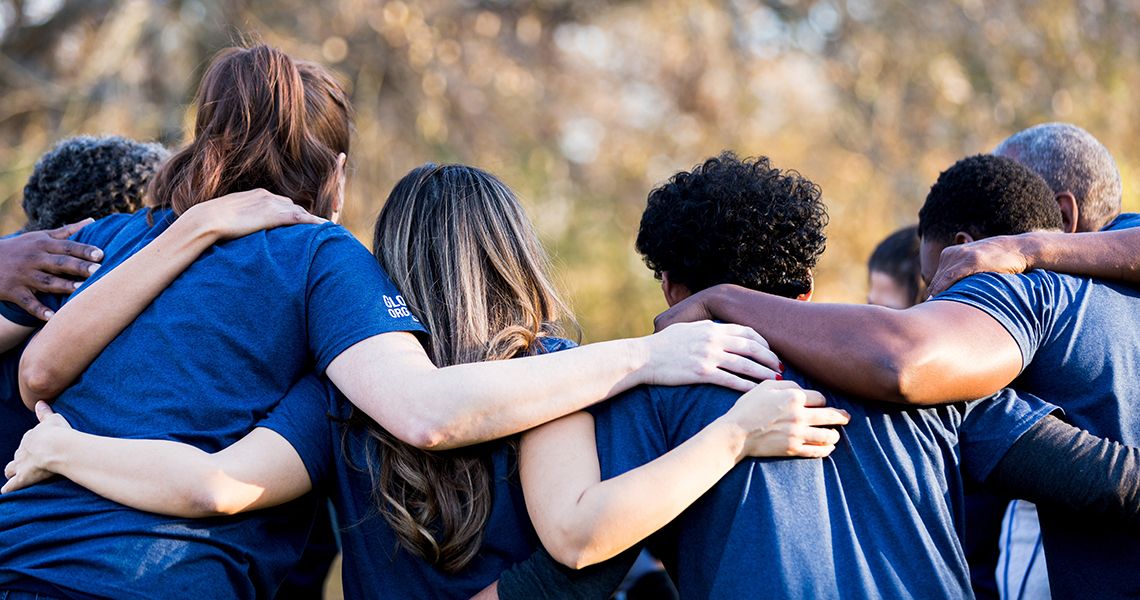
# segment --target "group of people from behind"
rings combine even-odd
[[[664,563],[682,597],[969,597],[973,592],[963,537],[966,485],[985,485],[1058,511],[1042,523],[1055,592],[1085,589],[1123,597],[1140,589],[1126,568],[1140,521],[1140,431],[1126,407],[1140,327],[1130,325],[1137,294],[1125,284],[1094,279],[1136,254],[1127,216],[1116,232],[1056,239],[1065,222],[1047,180],[1013,159],[984,155],[963,159],[939,176],[919,216],[920,273],[929,280],[942,260],[977,266],[987,237],[1041,249],[1039,265],[1078,274],[975,275],[924,304],[903,310],[810,303],[828,219],[819,185],[768,160],[721,153],[650,191],[635,247],[661,281],[666,310],[650,337],[576,345],[574,319],[550,277],[547,256],[514,192],[494,175],[470,166],[426,164],[399,180],[377,218],[371,254],[341,226],[351,113],[345,92],[324,69],[265,46],[225,50],[207,68],[198,96],[193,140],[152,166],[146,202],[97,221],[0,240],[26,248],[7,269],[0,323],[5,408],[26,414],[2,442],[15,445],[0,500],[0,588],[11,598],[148,598],[168,592],[240,599],[281,596],[329,503],[342,553],[346,597],[609,597],[644,547]],[[1111,323],[1127,332],[1106,344],[1079,333]],[[1095,546],[1108,538],[1125,554],[1107,558]],[[1060,388],[1046,378],[1060,368],[1073,381]],[[961,258],[942,249],[964,243]],[[896,298],[919,298],[908,286]]]

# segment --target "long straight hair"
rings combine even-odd
[[[307,78],[303,79],[297,63],[282,51],[261,44],[247,48],[228,48],[218,53],[207,68],[196,96],[196,117],[192,142],[168,160],[151,182],[150,204],[155,207],[173,209],[177,215],[206,200],[237,191],[262,188],[289,198],[316,216],[330,217],[339,192],[338,150],[328,144],[340,143],[347,149],[349,114],[343,90],[315,64],[306,63]],[[325,99],[316,90],[323,89]],[[305,79],[314,85],[306,87]]]
[[[539,351],[540,338],[561,335],[560,320],[573,320],[549,276],[548,258],[515,195],[503,182],[485,171],[466,166],[428,164],[415,169],[398,182],[376,220],[374,254],[401,291],[410,310],[430,331],[429,354],[437,366],[506,359]],[[446,572],[459,572],[478,554],[491,510],[493,477],[487,445],[442,452],[427,452],[403,443],[374,423],[368,423],[375,452],[370,451],[368,468],[372,475],[374,501],[406,549]]]

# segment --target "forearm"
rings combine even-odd
[[[750,326],[767,339],[773,349],[783,360],[827,387],[861,397],[881,401],[926,405],[971,400],[995,393],[1016,376],[1021,366],[1021,354],[1015,342],[997,322],[977,309],[953,302],[928,303],[903,311],[868,305],[823,304],[791,300],[735,286],[718,286],[707,291],[706,304],[716,319]],[[992,352],[978,355],[977,346],[995,348]]]
[[[648,380],[647,355],[641,339],[604,342],[555,353],[508,360],[459,365],[437,369],[426,359],[412,336],[404,334],[387,334],[358,343],[332,362],[327,370],[330,378],[352,403],[402,440],[420,448],[438,450],[460,447],[508,436],[574,412]],[[386,341],[378,339],[389,335],[401,336]]]
[[[184,217],[175,222],[151,243],[70,300],[44,327],[22,354],[19,381],[22,398],[30,408],[39,400],[50,401],[60,394],[96,359],[103,349],[144,310],[156,297],[212,244],[214,238],[193,219]]]
[[[743,455],[746,432],[722,417],[673,450],[641,467],[591,486],[582,493],[572,505],[551,513],[559,515],[560,521],[556,529],[558,540],[543,539],[545,546],[560,548],[561,561],[571,567],[582,568],[607,560],[632,547],[669,523],[710,489],[739,462]]]
[[[174,516],[193,518],[235,513],[256,500],[264,492],[260,487],[242,483],[226,476],[214,465],[211,455],[191,446],[171,441],[122,439],[97,436],[66,429],[51,438],[44,451],[46,468],[105,498],[139,510]],[[223,486],[226,490],[227,501],[217,501],[222,495],[215,492]]]
[[[1041,269],[1083,276],[1130,283],[1140,283],[1140,228],[1115,231],[1069,234],[1050,232],[1036,232],[1008,238],[1024,256],[1029,269]]]
[[[1010,449],[986,481],[1015,496],[1041,504],[1049,504],[1077,512],[1104,515],[1116,519],[1132,530],[1140,532],[1140,449],[1097,437],[1068,424],[1051,415],[1030,428]]]

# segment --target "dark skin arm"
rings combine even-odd
[[[1020,372],[1022,359],[1018,344],[1000,324],[984,312],[964,304],[948,301],[928,302],[902,311],[867,305],[817,304],[774,296],[732,285],[721,285],[698,292],[658,316],[654,323],[658,329],[675,322],[712,319],[750,326],[767,339],[773,351],[812,378],[833,389],[870,399],[917,405],[931,405],[976,399],[996,392],[1008,385]]]
[[[23,233],[11,238],[0,240],[0,300],[16,304],[35,317],[46,320],[52,316],[52,312],[36,298],[37,293],[71,294],[78,286],[78,282],[86,278],[98,268],[98,261],[102,260],[103,252],[98,248],[67,239],[94,220],[87,220],[52,230]]]
[[[969,243],[947,247],[941,254],[938,271],[931,280],[929,290],[932,295],[940,293],[967,276],[982,272],[990,272],[1014,274],[1039,269],[1140,285],[1140,227],[1115,231],[1068,234],[1057,232],[1035,232],[1012,236],[997,236]]]

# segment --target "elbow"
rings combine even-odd
[[[594,564],[599,561],[591,561],[585,549],[568,544],[552,544],[546,547],[552,558],[559,563],[571,569],[580,570]]]
[[[221,490],[208,485],[184,494],[185,504],[175,516],[186,518],[201,518],[223,516],[231,516],[241,513],[243,509],[242,503],[237,501]]]
[[[457,447],[454,443],[452,435],[446,425],[424,421],[411,424],[399,431],[391,432],[400,440],[420,450],[433,451],[447,450]]]
[[[35,356],[25,354],[20,363],[18,379],[22,397],[26,405],[33,409],[37,401],[49,401],[55,398],[63,391],[58,384],[59,379],[51,367],[44,361],[36,360]]]
[[[565,526],[561,526],[555,535],[542,540],[544,546],[553,558],[559,563],[571,569],[578,570],[594,565],[611,557],[598,552],[591,540],[592,534],[589,530],[579,527],[572,527],[568,524]]]
[[[902,405],[926,405],[927,391],[924,386],[921,374],[924,365],[927,361],[922,358],[922,348],[916,348],[903,352],[883,349],[874,362],[874,366],[868,374],[867,379],[871,388],[867,396],[873,399]]]

